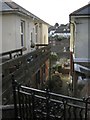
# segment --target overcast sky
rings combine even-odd
[[[14,1],[29,11],[40,18],[52,25],[54,25],[57,21],[60,24],[65,24],[69,22],[69,14],[83,6],[89,3],[89,0],[12,0]]]

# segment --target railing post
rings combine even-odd
[[[67,102],[64,98],[63,100],[64,110],[63,114],[64,118],[64,120],[66,120],[67,117],[66,112],[66,108],[67,110],[66,106]]]
[[[31,120],[34,120],[35,116],[35,114],[34,113],[36,112],[34,112],[35,108],[34,104],[35,106],[34,101],[35,103],[34,98],[34,92],[33,90],[31,94],[32,96],[32,116]]]
[[[89,114],[87,118],[87,115],[89,113],[88,110],[88,103],[90,107],[90,101],[89,103],[90,97],[89,97],[85,99],[84,98],[85,104],[85,120],[88,120]]]
[[[21,119],[22,120],[22,111],[21,113],[22,109],[21,104],[21,99],[20,90],[21,84],[18,84],[17,89],[18,87],[18,97],[19,109],[18,107],[19,114],[18,119]]]
[[[17,83],[14,78],[14,75],[12,75],[12,82],[13,94],[14,107],[15,115],[15,120],[18,120],[18,112],[17,103],[16,90]]]
[[[51,85],[50,87],[51,79],[51,50],[50,48],[50,52],[49,61],[49,85],[48,86],[51,92]],[[51,44],[50,47],[51,49]]]
[[[49,120],[50,117],[49,112],[49,104],[50,98],[49,93],[49,89],[47,87],[46,92],[46,113],[47,111],[46,116],[46,120]]]

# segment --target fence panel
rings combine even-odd
[[[16,57],[18,58],[11,59],[2,63],[1,65],[0,63],[0,67],[2,67],[2,71],[0,73],[1,73],[0,75],[2,78],[2,99],[3,105],[7,104],[11,104],[12,98],[12,81],[11,77],[13,73],[14,76],[16,80],[17,79],[18,82],[24,84],[24,85],[28,85],[29,82],[33,87],[33,84],[32,75],[35,74],[38,69],[40,69],[40,68],[46,61],[47,60],[49,59],[50,53],[50,45],[49,45],[45,47],[43,47],[41,48],[26,54],[25,54],[21,56]]]

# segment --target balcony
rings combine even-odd
[[[11,106],[11,111],[10,113],[10,108],[7,107],[7,113],[6,113],[4,108],[3,110],[3,119],[1,120],[3,120],[6,118],[5,114],[4,116],[5,112],[8,117],[8,119],[19,120],[89,120],[90,118],[90,97],[81,99],[76,98],[62,95],[50,92],[49,89],[47,89],[44,91],[37,89],[32,88],[24,86],[18,83],[14,78],[14,75],[12,78],[13,94],[14,106],[15,107]]]

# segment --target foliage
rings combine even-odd
[[[61,88],[63,83],[59,74],[54,74],[51,76],[51,80],[48,80],[46,83],[46,87],[47,85],[50,90],[51,91],[56,93],[60,93],[61,92]]]
[[[54,52],[52,52],[51,55],[51,61],[56,61],[58,59],[58,55]]]

